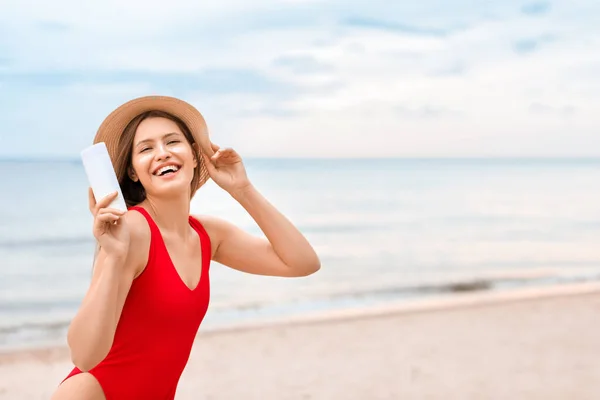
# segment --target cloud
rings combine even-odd
[[[527,54],[535,51],[539,49],[543,45],[551,42],[555,40],[555,36],[547,34],[534,38],[527,38],[518,40],[514,42],[513,47],[516,53],[521,54]]]
[[[517,53],[519,53],[524,54],[532,52],[537,49],[540,43],[540,41],[536,39],[522,39],[514,43],[514,48]]]
[[[68,24],[54,21],[39,21],[36,25],[38,29],[45,33],[63,33],[67,32],[72,28]]]
[[[463,61],[456,60],[456,61],[440,64],[442,65],[435,65],[429,73],[429,76],[435,77],[460,76],[466,74],[468,70],[466,65]]]
[[[297,74],[307,74],[325,72],[331,72],[335,70],[333,65],[320,62],[311,55],[290,55],[278,57],[272,62],[273,66],[286,68]]]
[[[268,93],[274,91],[296,90],[288,83],[277,82],[260,71],[252,69],[232,69],[206,69],[195,72],[157,72],[142,70],[121,70],[117,72],[99,71],[51,71],[29,72],[0,72],[0,80],[13,87],[25,86],[44,87],[63,87],[78,84],[108,85],[121,84],[146,84],[158,91],[172,90],[176,91],[189,90],[201,90],[211,94],[257,92]]]
[[[70,156],[89,143],[102,119],[117,105],[136,96],[159,93],[184,98],[203,111],[215,142],[233,146],[249,156],[382,156],[581,155],[600,154],[600,139],[596,133],[600,120],[595,111],[600,105],[600,79],[595,72],[600,62],[600,30],[593,16],[600,12],[600,5],[592,0],[581,0],[576,8],[566,2],[543,6],[513,1],[476,4],[468,0],[406,2],[342,0],[285,1],[265,0],[225,0],[214,3],[172,0],[167,8],[157,0],[121,2],[110,0],[99,2],[5,0],[0,6],[0,155],[26,154]],[[541,147],[540,138],[551,138]],[[376,145],[365,147],[365,139]]]
[[[407,34],[429,36],[445,36],[453,32],[449,29],[430,28],[428,27],[422,27],[395,22],[359,17],[350,17],[341,21],[341,25],[348,27],[364,28],[369,29],[378,29]]]
[[[534,16],[545,14],[549,12],[551,8],[551,2],[535,2],[533,3],[529,3],[522,6],[521,10],[524,14]]]
[[[576,111],[575,107],[571,105],[568,105],[557,107],[535,102],[530,105],[529,108],[530,113],[536,115],[545,115],[549,114],[552,115],[569,116],[573,115]]]
[[[428,105],[421,106],[417,108],[413,108],[404,106],[397,106],[393,109],[398,113],[398,115],[404,118],[419,118],[430,119],[455,116],[459,115],[462,112],[460,112],[443,107],[436,106],[427,104]]]

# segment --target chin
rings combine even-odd
[[[168,177],[152,177],[150,184],[147,187],[147,192],[154,196],[167,197],[177,196],[184,193],[190,189],[193,176],[188,177],[183,174],[178,176]]]

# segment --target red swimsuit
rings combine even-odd
[[[148,262],[144,271],[134,280],[126,300],[116,331],[112,347],[106,358],[89,372],[99,381],[107,400],[130,400],[139,399],[170,400],[174,399],[179,379],[186,365],[196,334],[207,310],[210,296],[209,273],[211,254],[211,246],[209,237],[200,222],[193,218],[189,218],[190,224],[200,237],[202,256],[200,281],[196,288],[191,289],[182,281],[171,260],[159,230],[147,211],[140,207],[131,207],[145,216],[151,229],[151,240]],[[81,372],[78,368],[74,368],[65,379]]]

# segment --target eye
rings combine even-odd
[[[147,152],[145,151],[149,150],[151,149],[148,147],[144,147],[146,148],[142,148],[140,151],[140,153]]]
[[[178,140],[172,140],[167,143],[168,145],[177,143],[181,142]]]

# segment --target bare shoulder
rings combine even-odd
[[[128,210],[123,217],[129,228],[130,233],[132,241],[136,241],[136,244],[140,244],[140,241],[147,241],[149,242],[151,234],[150,233],[150,228],[146,219],[140,212],[133,210]]]
[[[222,219],[214,216],[201,214],[196,214],[192,215],[192,217],[199,221],[207,230],[210,229],[220,229],[220,228],[225,221]]]
[[[135,278],[143,271],[148,259],[151,235],[149,226],[144,216],[138,212],[130,210],[122,218],[126,224],[130,235],[130,242],[125,264],[125,269],[129,272],[125,275]],[[103,270],[104,261],[107,259],[107,255],[103,248],[99,248],[94,265],[94,271],[92,279],[92,285]]]
[[[214,216],[206,215],[192,215],[192,217],[199,221],[202,225],[206,231],[210,239],[213,250],[213,254],[220,244],[227,235],[227,231],[234,225],[223,219]]]

